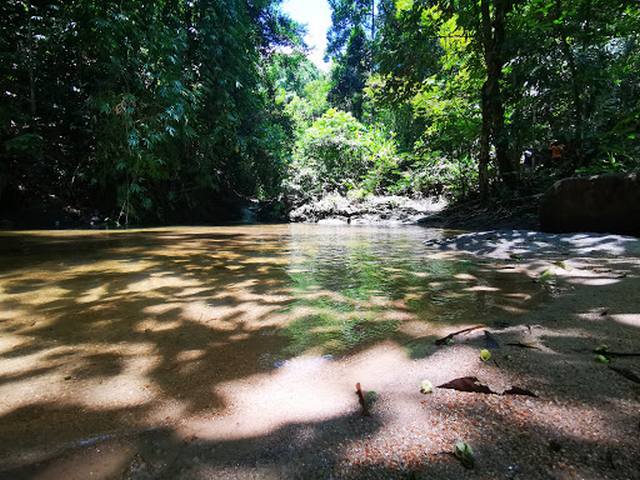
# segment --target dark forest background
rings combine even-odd
[[[282,13],[277,0],[161,0],[152,2],[100,0],[28,1],[5,0],[0,7],[0,217],[7,226],[63,226],[93,222],[103,225],[218,222],[237,217],[239,206],[250,199],[298,202],[335,191],[358,198],[371,194],[445,195],[453,199],[483,201],[538,192],[562,176],[638,170],[640,155],[640,6],[636,0],[329,0],[333,13],[327,55],[332,61],[331,72],[322,73],[306,58],[302,27]]]

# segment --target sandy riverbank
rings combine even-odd
[[[65,343],[56,342],[55,332],[39,334],[50,342],[30,351],[10,348],[11,335],[5,337],[1,362],[5,385],[13,385],[14,397],[3,396],[2,436],[4,472],[0,478],[126,478],[130,479],[319,478],[444,478],[609,479],[638,478],[640,386],[609,367],[626,369],[640,375],[639,357],[613,358],[609,365],[595,362],[593,349],[604,344],[613,352],[640,352],[640,262],[636,240],[590,236],[575,237],[575,244],[523,232],[491,232],[462,237],[445,236],[426,246],[425,259],[473,263],[473,268],[455,275],[455,294],[474,293],[474,307],[455,323],[420,322],[407,313],[398,334],[343,356],[323,355],[322,349],[314,348],[267,369],[254,366],[263,360],[249,355],[231,371],[224,365],[226,348],[201,352],[206,328],[227,329],[226,342],[275,342],[266,330],[217,321],[203,328],[183,324],[187,337],[170,339],[156,321],[138,325],[124,315],[120,328],[138,328],[131,338],[114,342],[110,349],[67,372],[63,354],[81,355],[85,333],[65,334]],[[129,302],[151,289],[161,294],[176,286],[175,301],[154,314],[169,321],[173,307],[200,315],[206,305],[196,305],[202,287],[174,273],[158,277],[155,287],[142,279],[126,288]],[[234,311],[244,323],[251,318],[274,326],[283,321],[268,305],[283,301],[275,285],[267,292],[240,282],[234,295],[244,296]],[[431,395],[420,394],[420,381],[428,378],[435,386],[464,376],[474,376],[499,393],[515,385],[532,391],[538,398],[467,393],[436,388]],[[458,439],[470,443],[478,461],[475,470],[466,470],[449,453]],[[356,382],[375,394],[370,417],[363,417],[353,388]],[[247,273],[232,281],[259,279],[262,267],[281,264],[263,251]],[[456,338],[452,345],[436,346],[433,341],[453,331],[481,323],[487,327]],[[30,327],[7,315],[6,303],[2,327],[13,336]],[[400,315],[411,302],[410,289],[399,304],[382,303],[384,314]],[[480,350],[487,347],[484,329],[500,344],[487,363],[478,358]],[[77,305],[93,301],[102,294],[89,288],[86,296],[77,296]],[[67,305],[56,300],[39,311],[51,315]],[[147,252],[138,262],[153,262],[152,255],[163,255],[160,243],[155,252]],[[23,309],[40,304],[37,297],[21,297]],[[114,275],[109,296],[126,287]],[[189,253],[197,249],[196,234],[190,234]],[[171,252],[175,261],[188,258],[182,250]],[[246,306],[261,300],[262,308],[247,311]],[[152,307],[161,299],[146,298],[143,304]],[[57,445],[32,441],[59,438]],[[225,265],[239,261],[233,255],[225,259]],[[54,373],[46,385],[37,379]],[[236,252],[245,247],[234,237]],[[72,328],[68,323],[47,328]],[[127,266],[136,274],[138,263]],[[115,272],[116,264],[102,265]],[[119,245],[131,254],[131,245]],[[38,284],[23,283],[35,291]],[[172,353],[171,362],[160,357]]]

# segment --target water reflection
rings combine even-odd
[[[498,266],[436,252],[424,245],[424,240],[442,237],[447,233],[415,227],[341,227],[297,225],[186,229],[182,228],[123,232],[61,232],[5,233],[0,236],[0,289],[7,331],[37,334],[56,341],[92,342],[97,334],[116,340],[129,338],[130,332],[174,332],[178,339],[190,334],[190,329],[207,331],[207,338],[240,339],[260,330],[280,340],[253,344],[238,342],[237,348],[279,348],[269,353],[281,358],[311,352],[322,354],[347,354],[379,340],[431,334],[436,326],[494,321],[522,313],[546,297],[544,289],[512,270],[501,270]],[[31,329],[20,322],[24,314],[36,320]],[[91,329],[78,329],[78,324],[91,325]],[[163,336],[155,341],[176,341]],[[197,348],[208,346],[199,340]]]
[[[477,322],[487,318],[502,317],[523,312],[535,302],[543,300],[546,294],[529,280],[475,261],[441,256],[424,246],[424,239],[446,235],[446,232],[407,227],[397,228],[371,227],[326,227],[292,226],[290,232],[287,273],[292,283],[292,302],[283,310],[292,317],[285,330],[289,340],[285,352],[293,356],[313,349],[320,353],[345,354],[382,339],[397,339],[406,335],[402,327],[411,324],[412,333],[428,334],[433,324]]]

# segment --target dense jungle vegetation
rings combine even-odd
[[[304,27],[283,14],[279,0],[161,0],[150,2],[131,0],[5,0],[0,6],[0,218],[18,225],[24,221],[47,226],[47,216],[62,215],[62,222],[93,217],[106,224],[189,222],[211,222],[226,218],[243,199],[304,199],[333,190],[361,197],[373,192],[412,195],[444,194],[456,198],[489,199],[535,191],[560,176],[638,169],[640,152],[640,6],[636,0],[330,0],[333,21],[326,56],[332,60],[331,72],[322,73],[305,57]],[[522,168],[521,159],[537,164],[537,168]]]

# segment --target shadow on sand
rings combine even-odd
[[[512,335],[536,313],[535,320],[548,328],[538,339],[545,348],[526,352],[522,362],[500,362],[504,374],[527,375],[540,390],[558,399],[598,407],[639,400],[632,384],[614,376],[615,389],[570,385],[578,370],[593,370],[592,343],[640,345],[636,319],[640,305],[609,311],[617,326],[583,319],[603,306],[604,298],[614,300],[640,288],[637,273],[592,286],[578,276],[565,280],[575,288],[594,290],[591,299],[574,308],[570,295],[557,299],[521,269],[505,269],[503,262],[471,261],[460,256],[428,258],[419,229],[407,235],[388,230],[345,230],[274,226],[265,228],[175,229],[109,234],[45,234],[3,235],[0,239],[0,332],[0,391],[2,395],[0,423],[0,478],[90,478],[150,478],[413,478],[462,477],[468,474],[446,453],[447,445],[435,445],[424,438],[395,446],[364,442],[385,430],[389,414],[375,409],[373,418],[361,418],[355,397],[350,411],[312,421],[291,420],[255,434],[230,433],[221,441],[186,434],[182,421],[237,414],[229,392],[250,389],[253,381],[276,375],[287,361],[303,356],[320,356],[335,365],[382,345],[396,345],[410,361],[426,361],[441,351],[432,344],[441,333],[481,322]],[[454,417],[461,423],[481,418],[468,434],[491,478],[508,478],[510,464],[523,475],[538,468],[519,463],[520,449],[528,444],[561,463],[589,465],[587,471],[627,475],[636,450],[625,440],[610,443],[554,430],[553,425],[521,422],[514,415],[531,406],[517,398],[511,410],[495,409],[495,400],[456,407]],[[437,404],[423,406],[425,419],[441,416]],[[600,369],[593,378],[596,382],[611,382],[611,372]],[[547,452],[551,440],[563,445],[564,452]],[[516,234],[518,243],[538,240]],[[556,312],[572,312],[565,318],[556,318]],[[313,371],[305,377],[313,389]],[[482,435],[493,432],[490,443]],[[582,457],[581,450],[596,457]]]

